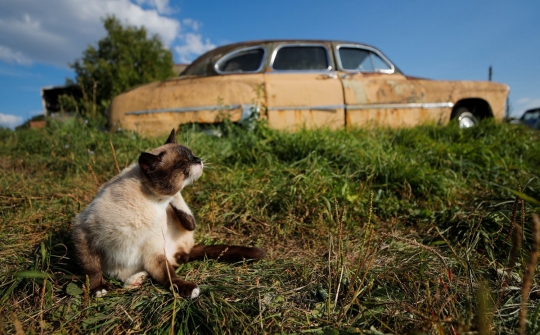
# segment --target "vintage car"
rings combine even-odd
[[[176,78],[144,85],[132,89],[114,98],[109,109],[109,124],[112,129],[127,129],[151,136],[164,134],[173,127],[188,123],[215,123],[227,118],[234,122],[245,120],[255,114],[265,119],[272,128],[292,130],[300,128],[328,127],[335,128],[375,125],[393,127],[406,127],[426,123],[445,124],[454,118],[463,127],[473,126],[481,119],[488,118],[503,119],[509,87],[503,84],[477,81],[439,81],[407,76],[379,50],[371,46],[354,42],[307,40],[267,40],[232,44],[216,48],[199,57]]]
[[[530,109],[524,112],[520,119],[519,118],[519,123],[531,128],[540,130],[540,108],[533,108],[535,109]]]

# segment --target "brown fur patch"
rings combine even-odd
[[[218,245],[195,245],[189,255],[189,261],[206,259],[205,258],[231,262],[245,260],[259,260],[265,256],[266,252],[264,249],[253,247]]]
[[[191,215],[179,209],[178,209],[171,204],[170,206],[171,206],[177,218],[180,223],[186,230],[191,231],[195,230],[196,226],[195,218]]]
[[[198,287],[196,283],[182,280],[178,277],[174,269],[168,261],[164,255],[159,255],[149,262],[149,264],[145,264],[145,269],[150,275],[153,278],[159,283],[167,287],[173,286],[180,296],[187,298],[191,296],[193,290]]]
[[[177,264],[183,264],[188,263],[190,259],[189,258],[189,254],[184,252],[177,252],[174,256],[174,257],[176,260]]]
[[[176,138],[175,133],[176,135],[175,129],[173,128],[169,136],[164,144],[175,143],[176,143]]]
[[[92,247],[88,235],[81,227],[75,227],[73,231],[73,239],[76,250],[77,257],[79,260],[84,275],[89,277],[90,290],[94,291],[103,289],[107,289],[107,283],[103,278],[101,261],[99,252]]]

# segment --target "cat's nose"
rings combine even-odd
[[[194,161],[195,163],[200,164],[202,162],[200,158],[196,157],[195,156]]]

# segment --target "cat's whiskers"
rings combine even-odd
[[[212,163],[208,160],[207,160],[205,156],[201,156],[200,158],[203,165],[204,169],[211,168],[212,168]]]

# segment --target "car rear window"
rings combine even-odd
[[[284,46],[278,49],[274,59],[272,68],[275,70],[328,70],[330,67],[327,48],[323,46]]]
[[[234,52],[228,55],[227,55],[217,62],[216,67],[216,71],[219,73],[242,73],[249,72],[247,73],[257,72],[261,70],[264,58],[265,53],[265,49],[257,47],[258,48],[251,48]]]
[[[359,48],[351,47],[339,47],[339,56],[342,69],[345,70],[365,72],[374,72],[387,71],[391,70],[390,65],[386,62],[379,56],[375,53],[369,50]]]

